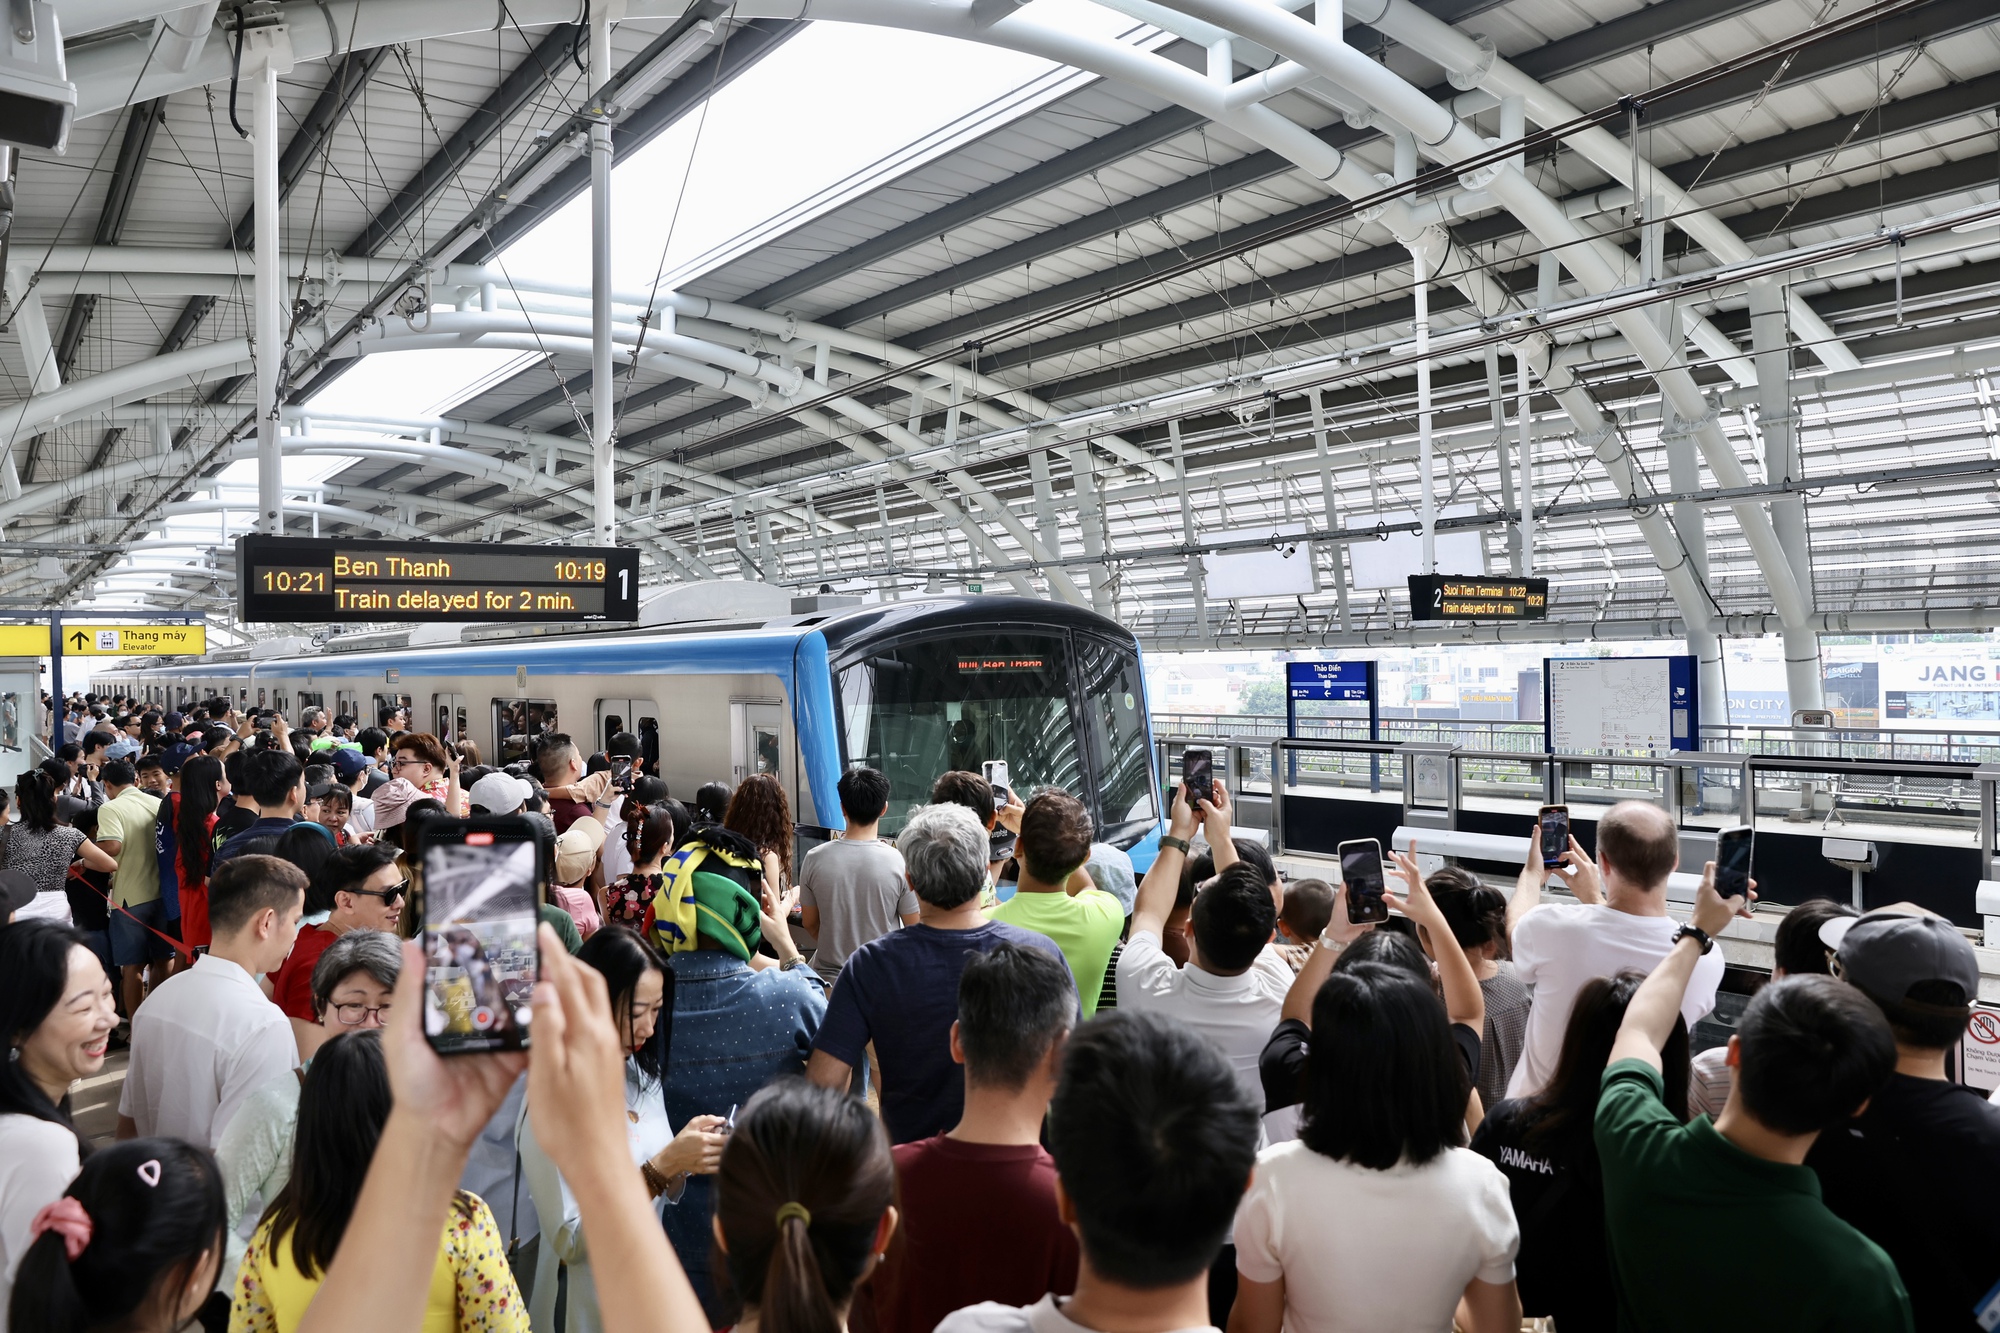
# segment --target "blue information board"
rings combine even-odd
[[[1311,701],[1365,703],[1373,700],[1375,668],[1374,662],[1290,662],[1286,666],[1288,698],[1294,701]]]
[[[1379,740],[1380,729],[1377,664],[1373,661],[1308,661],[1286,663],[1287,695],[1287,736],[1296,737],[1298,704],[1302,702],[1364,703],[1368,710],[1368,734],[1370,740]]]

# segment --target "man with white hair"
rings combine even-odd
[[[894,1144],[913,1142],[947,1132],[962,1118],[964,1087],[951,1053],[951,1029],[957,1018],[959,978],[969,958],[1006,942],[1046,950],[1061,960],[1061,950],[1045,935],[988,919],[979,906],[986,880],[988,833],[977,817],[961,805],[930,805],[913,812],[896,840],[919,905],[919,921],[864,944],[847,959],[834,985],[807,1069],[807,1078],[823,1086],[845,1090],[872,1040],[882,1075],[881,1116]]]

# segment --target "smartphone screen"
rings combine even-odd
[[[1389,911],[1385,896],[1386,886],[1380,844],[1374,838],[1340,843],[1338,848],[1349,919],[1352,923],[1380,922],[1388,919]]]
[[[1542,806],[1539,817],[1541,851],[1545,868],[1552,868],[1561,864],[1563,856],[1568,850],[1569,834],[1568,811],[1565,805]]]
[[[1726,898],[1747,895],[1751,875],[1754,833],[1752,828],[1743,826],[1720,831],[1717,836],[1715,887],[1719,896]]]
[[[539,973],[538,906],[545,896],[548,879],[542,844],[531,821],[517,816],[464,819],[431,818],[419,825],[417,858],[422,868],[423,945],[428,965],[424,1018],[426,1035],[434,1049],[445,1055],[528,1048],[531,1017],[530,998]]]
[[[982,765],[982,775],[993,789],[995,811],[1006,808],[1011,795],[1009,765],[1007,761],[984,761]]]
[[[1213,801],[1213,756],[1211,751],[1206,749],[1185,749],[1181,755],[1183,784],[1187,803],[1199,815],[1200,809],[1198,802],[1202,800]]]

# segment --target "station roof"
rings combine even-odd
[[[1400,122],[1327,76],[1291,77],[1285,54],[1236,35],[1226,73],[1281,86],[1247,116],[1173,100],[1163,84],[1048,65],[943,126],[922,118],[874,164],[671,266],[620,293],[626,340],[680,335],[729,354],[620,356],[615,382],[621,539],[641,546],[649,582],[741,577],[844,592],[986,585],[1096,602],[1157,647],[1408,639],[1408,597],[1369,546],[1420,511],[1411,215],[1446,229],[1445,262],[1429,282],[1439,543],[1470,574],[1520,569],[1517,344],[1532,309],[1555,345],[1531,379],[1533,572],[1551,578],[1549,635],[1668,635],[1692,613],[1745,633],[1777,628],[1772,552],[1781,548],[1820,627],[1987,626],[2000,517],[2000,19],[1988,0],[1905,0],[1852,14],[1816,0],[1416,0],[1531,87],[1528,129],[1566,102],[1618,140],[1609,157],[1573,133],[1532,143],[1519,169],[1590,247],[1618,264],[1612,289],[1678,352],[1706,410],[1665,410],[1671,387],[1543,221],[1507,209],[1487,181],[1444,174],[1398,203],[1354,211],[1313,165],[1334,151],[1393,185]],[[304,57],[279,81],[290,325],[283,370],[293,453],[325,460],[289,531],[542,542],[589,538],[591,371],[573,329],[588,307],[557,283],[514,280],[556,216],[577,253],[588,251],[579,27],[514,4],[495,28],[430,15],[485,7],[409,4],[406,37],[368,44],[398,0],[246,6],[245,23],[283,22]],[[234,575],[224,540],[255,517],[239,481],[256,435],[249,361],[251,145],[231,128],[231,82],[147,67],[163,23],[145,0],[81,0],[63,7],[69,66],[83,102],[65,154],[20,154],[0,355],[20,491],[0,500],[7,609],[83,603],[231,614]],[[615,112],[621,161],[675,135],[709,136],[714,151],[774,154],[769,138],[704,109],[791,96],[770,73],[812,24],[751,6],[633,4],[613,32],[614,66],[636,92]],[[1207,7],[1038,0],[976,31],[987,44],[1022,46],[1009,24],[1088,30],[1099,45],[1203,73]],[[1348,5],[1347,43],[1499,145],[1513,110],[1380,0]],[[1225,603],[1198,599],[1189,550],[1336,530],[1317,545],[1317,592]],[[437,356],[446,396],[433,427],[351,419],[366,348]],[[813,140],[818,90],[782,107],[786,135]],[[1649,163],[1671,182],[1636,206],[1622,182]],[[905,23],[903,6],[854,4],[839,14]],[[223,5],[206,39],[226,51],[237,11]],[[505,351],[468,380],[463,347]],[[1483,283],[1502,304],[1483,313],[1465,293]],[[1764,341],[1752,339],[1752,300],[1767,299]],[[897,80],[890,59],[849,77]],[[680,214],[625,223],[671,232]]]

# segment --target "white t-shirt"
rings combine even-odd
[[[615,796],[606,814],[606,834],[600,855],[600,864],[605,883],[611,883],[632,871],[633,867],[626,843],[626,824],[623,817],[624,794]]]
[[[1594,978],[1609,978],[1626,969],[1648,974],[1668,954],[1680,923],[1668,916],[1639,916],[1598,904],[1543,904],[1529,911],[1515,926],[1512,942],[1513,962],[1522,981],[1535,987],[1523,1052],[1507,1088],[1508,1099],[1539,1093],[1553,1076],[1576,995],[1583,985]],[[1697,962],[1684,996],[1682,1012],[1690,1032],[1698,1020],[1713,1010],[1725,963],[1720,950],[1712,950]]]
[[[374,833],[376,826],[375,810],[372,802],[356,796],[350,816],[344,828],[351,841],[358,841]]]
[[[198,957],[192,969],[169,978],[148,997],[133,1019],[130,1058],[118,1112],[135,1120],[139,1136],[171,1135],[214,1150],[232,1118],[259,1088],[298,1065],[296,1041],[287,1018],[240,965],[209,953]]]
[[[1298,1141],[1270,1146],[1260,1154],[1256,1175],[1236,1215],[1237,1271],[1254,1282],[1285,1281],[1284,1333],[1447,1333],[1460,1295],[1473,1278],[1500,1285],[1512,1281],[1519,1234],[1506,1177],[1491,1162],[1465,1148],[1449,1148],[1422,1166],[1400,1164],[1384,1172],[1325,1157]]]
[[[1193,965],[1178,968],[1162,949],[1158,935],[1150,931],[1134,932],[1119,955],[1116,973],[1118,1009],[1156,1013],[1208,1040],[1229,1062],[1243,1091],[1260,1107],[1265,1101],[1258,1059],[1277,1026],[1292,975],[1280,960],[1275,967],[1261,958],[1244,973],[1231,977],[1219,976]],[[1290,1106],[1263,1118],[1268,1143],[1296,1138],[1299,1110]]]
[[[62,1195],[81,1167],[77,1136],[63,1126],[25,1114],[0,1115],[0,1329],[4,1327],[14,1276],[31,1241],[29,1230],[36,1213]]]
[[[1049,1294],[1031,1306],[1017,1307],[991,1302],[985,1302],[956,1311],[939,1323],[935,1333],[1094,1333],[1090,1329],[1070,1319],[1062,1312],[1059,1302],[1069,1299]],[[1176,1333],[1218,1333],[1210,1326],[1196,1326]]]

